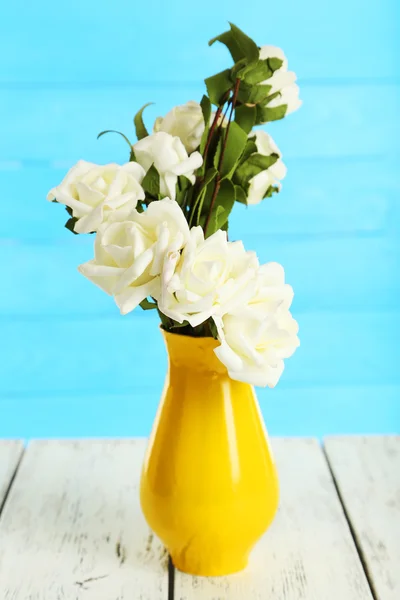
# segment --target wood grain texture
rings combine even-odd
[[[231,228],[233,239],[242,239],[245,247],[257,252],[261,263],[275,261],[284,265],[287,280],[295,290],[295,310],[309,312],[317,310],[336,310],[350,311],[359,309],[368,310],[397,310],[400,293],[400,277],[394,276],[400,261],[400,238],[382,236],[369,238],[337,237],[298,239],[288,236],[275,237],[254,233],[240,233],[239,225]],[[86,316],[91,319],[95,317],[117,316],[117,308],[111,298],[77,272],[77,266],[93,257],[93,238],[77,241],[76,237],[72,240],[54,244],[13,242],[0,244],[0,264],[4,279],[9,283],[0,290],[0,315],[11,315],[15,318],[31,316],[69,318]],[[370,272],[379,272],[380,293],[376,293],[376,280]],[[338,281],[340,281],[340,294],[338,294]]]
[[[163,384],[160,364],[160,375],[137,381],[129,393],[119,394],[115,391],[90,394],[79,392],[54,397],[54,393],[28,394],[23,397],[0,397],[0,410],[1,416],[0,435],[30,437],[33,431],[38,438],[65,438],[74,435],[78,437],[129,437],[132,433],[132,422],[136,436],[148,436],[159,401]],[[261,408],[271,434],[281,436],[319,436],[334,435],[339,431],[345,434],[364,434],[379,431],[393,431],[394,426],[400,429],[400,385],[364,385],[291,387],[282,382],[273,390],[266,388],[256,389]]]
[[[97,393],[112,394],[136,391],[151,381],[158,385],[160,391],[165,376],[166,352],[158,329],[159,321],[155,311],[140,311],[122,318],[115,306],[115,316],[91,319],[86,316],[67,320],[46,317],[30,320],[11,320],[6,317],[0,321],[2,334],[7,341],[7,351],[0,362],[1,395],[30,395],[42,393],[55,395]],[[398,338],[397,333],[400,329],[400,312],[343,312],[317,311],[310,313],[297,313],[294,307],[294,315],[300,324],[301,346],[287,363],[281,382],[291,386],[318,386],[400,384],[400,377],[397,360]],[[49,370],[49,356],[57,356]],[[98,289],[98,295],[105,293]],[[88,281],[87,286],[94,286]]]
[[[328,438],[325,442],[326,451],[348,516],[350,520],[370,578],[377,600],[398,600],[400,596],[400,436],[387,436],[355,437],[346,437]]]
[[[138,486],[145,441],[97,441],[33,442],[26,452],[0,522],[0,597],[4,600],[125,600],[165,600],[167,592],[166,553],[147,528],[139,507]]]
[[[217,45],[210,49],[206,42],[227,28],[227,18],[237,24],[260,44],[274,44],[283,47],[289,58],[289,65],[303,77],[375,77],[379,79],[397,75],[398,0],[351,0],[337,0],[334,6],[327,2],[287,0],[277,3],[253,0],[250,11],[244,11],[241,2],[216,3],[212,0],[204,0],[201,11],[189,6],[185,0],[154,0],[150,3],[133,3],[129,0],[114,0],[111,12],[107,0],[87,1],[72,0],[55,4],[49,0],[42,0],[32,5],[23,0],[16,0],[5,4],[3,18],[0,22],[0,81],[94,82],[115,81],[143,83],[150,80],[161,80],[172,85],[187,80],[195,80],[214,74],[228,66],[227,51]],[[58,44],[54,44],[50,32],[57,31]],[[266,31],[266,22],[275,24]],[[98,40],[109,40],[104,46]],[[132,23],[141,23],[133,29]],[[153,40],[149,44],[149,31]],[[340,46],[337,38],[340,30]]]
[[[200,101],[205,89],[200,79],[197,84],[185,84],[168,87],[153,85],[135,86],[79,88],[53,88],[37,86],[27,90],[3,89],[0,95],[0,161],[30,160],[35,164],[39,161],[52,161],[53,165],[61,162],[68,167],[81,158],[98,163],[129,160],[129,147],[117,136],[106,136],[97,141],[97,134],[104,129],[115,129],[124,132],[133,142],[135,138],[132,122],[133,115],[145,103],[151,101],[157,103],[146,111],[145,120],[150,129],[156,116],[163,115],[174,106],[192,99]],[[398,107],[400,99],[400,84],[382,82],[378,84],[320,85],[304,84],[301,88],[301,96],[304,102],[301,110],[285,119],[267,125],[285,160],[295,157],[319,159],[323,157],[348,159],[393,156],[400,151],[400,123],[398,119]],[[338,177],[345,187],[345,179],[338,168]]]
[[[246,572],[227,578],[206,578],[192,577],[176,572],[175,579],[175,598],[181,600],[261,600],[371,600],[372,596],[355,547],[325,459],[317,441],[300,439],[273,440],[281,486],[281,502],[277,518],[254,552]]]
[[[0,440],[0,513],[11,481],[14,475],[23,451],[23,444],[21,441],[13,440]]]
[[[355,159],[332,158],[288,159],[285,153],[284,160],[288,170],[281,192],[269,200],[253,206],[249,209],[237,203],[230,217],[231,239],[240,238],[245,234],[277,235],[281,234],[323,239],[323,236],[342,235],[357,237],[385,231],[390,224],[399,226],[397,220],[388,219],[389,212],[398,206],[399,184],[397,173],[397,157],[386,156]],[[0,237],[12,239],[51,242],[71,241],[72,234],[63,227],[67,214],[64,208],[45,201],[45,197],[49,189],[61,181],[73,163],[67,162],[62,169],[35,163],[0,163],[0,182],[3,193],[7,200],[2,208],[3,217],[0,222]],[[126,160],[126,151],[119,137],[110,137],[98,140],[97,147],[105,152],[104,160]],[[380,178],[370,178],[371,171],[379,172]],[[75,239],[70,246],[76,246],[80,243]]]

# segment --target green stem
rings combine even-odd
[[[233,113],[235,108],[240,85],[240,79],[236,79],[228,123],[227,125],[218,166],[218,173],[215,184],[213,194],[211,200],[209,213],[208,213],[204,229],[204,233],[206,237],[206,235],[214,205],[220,188],[221,182],[221,178],[220,173],[226,149],[230,126],[232,119]]]
[[[213,121],[209,130],[203,156],[203,160],[204,174],[206,169],[206,163],[211,142],[213,137],[223,110],[223,108],[229,97],[231,93],[231,90],[228,90],[223,97],[214,117]],[[199,195],[200,189],[204,179],[204,175],[197,177],[194,185],[192,189],[192,194],[190,198],[190,204],[188,201],[189,209],[189,214],[187,217],[190,226],[192,224],[194,217],[199,201]],[[197,196],[193,207],[191,204],[193,197],[195,197]]]
[[[211,141],[218,123],[218,121],[222,113],[225,104],[230,96],[231,90],[228,90],[223,97],[220,105],[217,110],[212,124],[209,131],[203,157],[203,163],[205,166]]]
[[[190,216],[189,221],[189,227],[191,227],[195,216],[197,211],[198,215],[200,215],[201,211],[201,207],[204,200],[205,193],[207,188],[203,187],[200,191],[193,206]],[[198,225],[199,218],[197,219],[197,223]]]

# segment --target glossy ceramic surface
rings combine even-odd
[[[213,352],[217,342],[210,338],[194,338],[163,332],[169,356],[169,366],[163,393],[144,464],[141,485],[141,503],[144,514],[150,526],[166,545],[177,568],[188,573],[200,575],[224,575],[242,570],[246,566],[251,549],[273,520],[278,504],[278,479],[266,432],[255,394],[252,386],[231,380],[226,371]]]

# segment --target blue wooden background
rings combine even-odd
[[[72,0],[59,2],[15,0],[3,5],[0,26],[0,174],[1,206],[0,231],[0,436],[147,435],[159,398],[166,360],[155,317],[140,311],[123,318],[108,297],[77,273],[76,265],[92,257],[92,237],[75,237],[63,228],[65,211],[44,201],[48,189],[59,182],[69,166],[81,158],[97,162],[123,161],[127,158],[124,142],[112,136],[96,141],[96,134],[105,128],[119,129],[133,136],[132,115],[147,101],[157,102],[147,113],[149,123],[174,105],[202,97],[202,79],[225,67],[228,58],[224,47],[207,48],[207,40],[224,29],[229,18],[259,42],[282,46],[299,78],[304,105],[299,112],[269,127],[282,152],[289,171],[280,195],[252,209],[238,207],[232,222],[232,233],[258,252],[261,259],[283,262],[296,294],[294,313],[300,324],[302,344],[275,391],[261,390],[259,396],[268,427],[274,434],[317,435],[334,432],[383,432],[400,430],[400,268],[400,158],[400,5],[398,0],[276,1],[203,0],[198,4],[181,0],[142,2],[131,0]]]

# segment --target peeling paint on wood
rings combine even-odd
[[[400,596],[400,436],[348,436],[327,438],[325,442],[326,451],[346,512],[351,524],[373,589],[378,600],[399,600]]]
[[[0,440],[0,513],[9,490],[9,488],[22,455],[23,451],[23,442],[14,440],[4,441]]]
[[[162,545],[154,537],[151,553],[143,554],[150,533],[140,510],[138,488],[145,440],[106,441],[37,441],[29,445],[0,520],[0,599],[8,600],[165,600],[167,596],[168,580]]]
[[[229,577],[215,578],[192,577],[175,571],[175,600],[372,600],[372,596],[324,456],[317,440],[286,439],[272,441],[281,483],[281,500],[278,515],[271,528],[262,539],[251,557],[248,568],[244,572]]]

